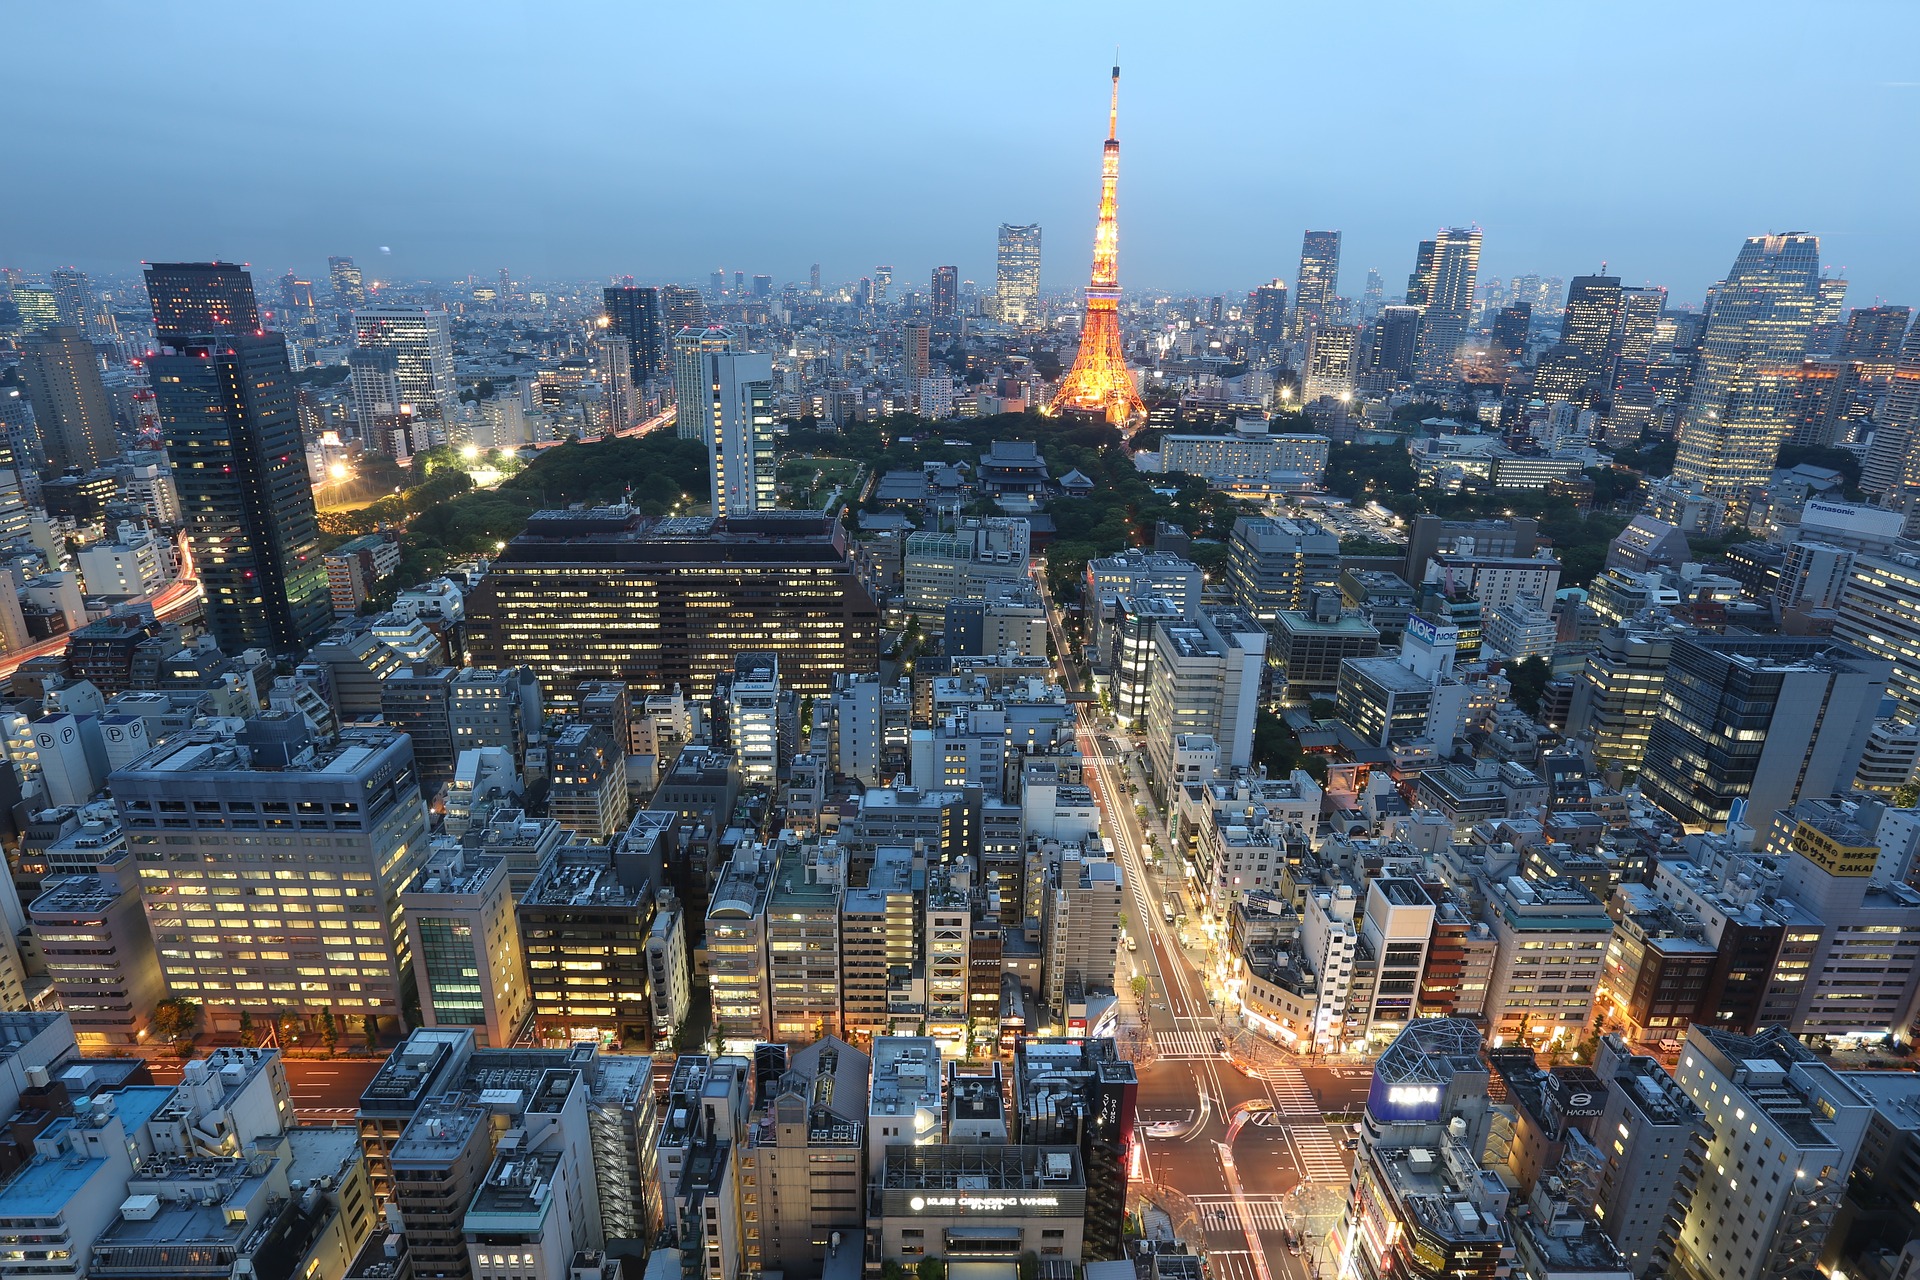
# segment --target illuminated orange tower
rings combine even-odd
[[[1108,422],[1122,426],[1145,411],[1126,365],[1118,314],[1120,292],[1117,269],[1117,180],[1119,156],[1117,125],[1119,66],[1113,66],[1109,134],[1104,146],[1101,194],[1091,278],[1086,291],[1086,310],[1076,362],[1060,385],[1047,411],[1050,416],[1066,413],[1103,416]]]

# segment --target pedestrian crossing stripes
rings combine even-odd
[[[1204,1226],[1211,1230],[1236,1231],[1242,1229],[1242,1220],[1232,1196],[1202,1196],[1191,1198]],[[1278,1232],[1288,1230],[1291,1224],[1284,1216],[1278,1200],[1249,1197],[1245,1203],[1256,1230]]]
[[[1211,1033],[1192,1031],[1156,1031],[1155,1044],[1162,1058],[1220,1058],[1220,1054],[1216,1036]]]
[[[1289,1126],[1288,1135],[1293,1147],[1297,1163],[1306,1177],[1314,1181],[1344,1183],[1348,1179],[1349,1171],[1340,1148],[1330,1136],[1323,1124],[1304,1124]]]
[[[1262,1068],[1260,1074],[1270,1086],[1275,1097],[1278,1112],[1282,1117],[1321,1120],[1322,1114],[1300,1070],[1292,1066]]]

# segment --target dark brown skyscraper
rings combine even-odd
[[[952,316],[956,311],[958,280],[957,266],[937,266],[932,273],[931,288],[931,315],[936,319]]]
[[[160,344],[176,348],[195,335],[230,332],[254,332],[260,329],[260,316],[250,275],[244,267],[220,262],[197,263],[159,263],[146,266],[145,276]]]
[[[777,653],[782,684],[805,695],[829,693],[834,672],[876,670],[878,655],[878,609],[846,558],[844,537],[834,516],[816,512],[765,512],[718,521],[694,518],[650,520],[625,507],[535,513],[523,534],[510,543],[467,599],[469,655],[477,665],[529,665],[552,699],[569,700],[582,680],[618,680],[638,694],[673,690],[704,698],[739,650]]]
[[[90,470],[120,453],[110,402],[102,382],[96,351],[81,329],[61,324],[27,336],[21,345],[24,357],[22,369],[52,474],[71,466]]]

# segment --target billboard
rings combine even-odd
[[[1372,1078],[1367,1099],[1367,1113],[1378,1122],[1396,1124],[1432,1123],[1440,1121],[1442,1114],[1443,1088],[1439,1083],[1412,1081],[1395,1083],[1376,1072]]]

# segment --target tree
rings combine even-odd
[[[241,1045],[249,1047],[254,1044],[254,1024],[250,1010],[242,1009],[239,1016],[238,1027],[238,1037]]]
[[[378,1044],[378,1023],[376,1017],[372,1015],[366,1015],[362,1020],[363,1040],[366,1049],[370,1053],[376,1049]]]
[[[158,1002],[149,1023],[149,1032],[168,1042],[184,1038],[190,1041],[196,1032],[201,1012],[201,1006],[194,1001],[177,998],[171,998]]]
[[[945,1260],[934,1257],[925,1257],[918,1264],[916,1270],[918,1280],[945,1280],[946,1270]]]
[[[1295,768],[1300,766],[1301,756],[1298,740],[1282,718],[1264,709],[1258,711],[1253,744],[1254,761],[1266,767],[1268,776],[1272,778],[1287,778]]]
[[[906,1280],[906,1268],[897,1260],[889,1259],[884,1262],[881,1270],[882,1280]]]
[[[1332,699],[1317,697],[1310,700],[1309,713],[1317,721],[1322,721],[1338,718],[1338,707],[1336,702]]]
[[[333,1056],[337,1051],[339,1034],[332,1008],[323,1008],[320,1021],[321,1038],[328,1055]]]
[[[1022,1254],[1018,1261],[1018,1280],[1039,1280],[1041,1267],[1039,1256],[1035,1252],[1029,1251]]]
[[[1545,685],[1552,677],[1551,665],[1544,659],[1536,656],[1508,665],[1505,673],[1512,687],[1513,700],[1520,709],[1530,716],[1537,716]]]
[[[1130,988],[1136,999],[1145,999],[1150,989],[1150,980],[1144,975],[1135,975],[1130,982]]]

